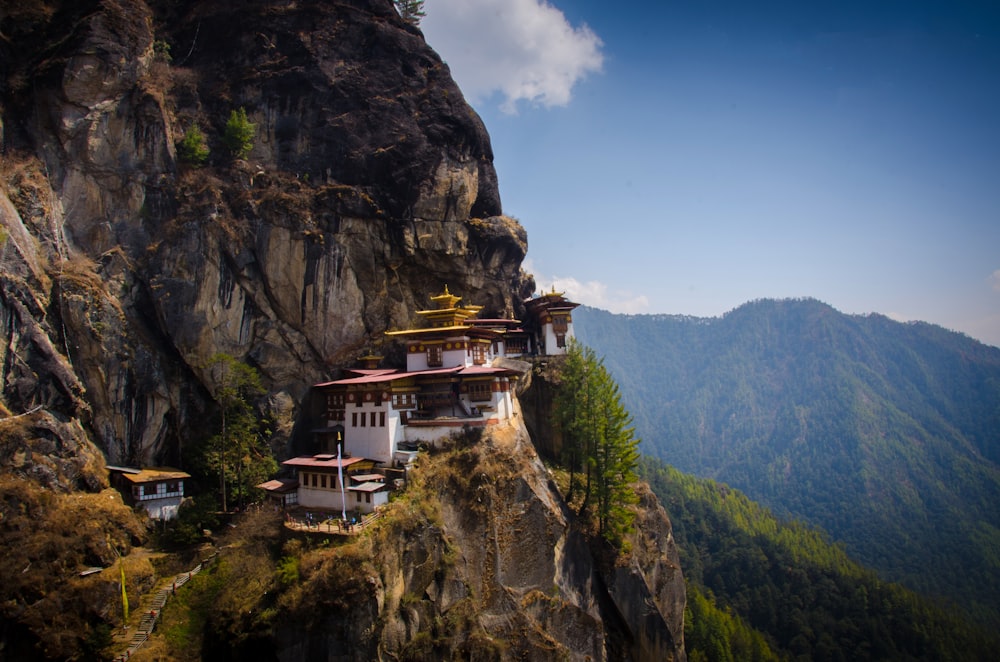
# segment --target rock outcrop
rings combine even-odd
[[[249,361],[263,372],[269,392],[261,403],[300,403],[309,385],[380,341],[384,330],[404,325],[444,283],[497,313],[515,312],[532,287],[519,268],[527,247],[524,229],[501,213],[490,144],[485,129],[419,31],[400,19],[389,1],[295,3],[113,0],[67,3],[38,0],[9,11],[2,23],[3,186],[0,190],[0,217],[4,230],[2,311],[9,334],[3,366],[4,400],[15,411],[41,404],[86,422],[99,446],[116,462],[178,461],[189,438],[196,437],[215,386],[203,366],[218,351]],[[247,160],[233,160],[221,140],[230,110],[243,107],[256,127],[256,140]],[[203,169],[178,162],[175,144],[194,123],[207,135],[211,156]],[[286,443],[298,408],[283,406],[271,410]]]
[[[592,553],[593,542],[563,500],[522,426],[513,424],[486,433],[457,438],[451,446],[422,457],[405,493],[390,505],[379,524],[366,536],[339,546],[314,545],[300,555],[300,577],[285,586],[267,585],[258,604],[239,603],[240,614],[221,609],[212,625],[214,649],[291,662],[316,658],[360,662],[373,659],[608,660],[683,661],[684,582],[666,514],[646,489],[636,509],[640,524],[630,539],[631,551],[624,556],[605,549]],[[231,590],[238,595],[261,595],[258,579],[233,576]],[[220,605],[239,602],[223,595]],[[289,544],[301,550],[299,540]]]

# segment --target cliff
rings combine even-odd
[[[266,551],[280,535],[281,522],[246,521],[233,532],[223,555],[227,566],[216,571],[221,590],[203,589],[215,607],[206,628],[214,634],[203,641],[203,654],[214,659],[338,660],[359,662],[374,659],[425,660],[454,659],[523,660],[685,660],[681,630],[685,590],[668,518],[648,489],[642,489],[638,526],[629,539],[631,553],[618,556],[600,548],[565,506],[551,475],[539,459],[522,425],[512,424],[486,434],[461,436],[449,447],[422,456],[405,493],[391,503],[374,529],[352,541],[329,545],[320,531],[304,538],[288,535],[280,553]],[[257,535],[270,541],[256,548],[247,541]],[[286,568],[281,580],[269,569],[275,564]]]
[[[126,553],[130,592],[146,590],[156,574],[148,562],[127,556],[149,534],[108,485],[104,463],[185,465],[192,450],[210,436],[216,384],[206,365],[220,351],[258,368],[267,392],[253,404],[272,422],[271,450],[284,457],[297,442],[309,388],[368,350],[382,350],[383,331],[406,326],[445,283],[492,314],[518,314],[534,283],[520,268],[528,243],[522,226],[502,213],[488,134],[420,32],[399,18],[389,0],[239,0],[28,0],[0,5],[0,354],[0,537],[13,551],[0,564],[0,651],[73,658],[115,618],[116,553]],[[375,603],[383,645],[399,649],[463,598],[473,599],[482,632],[508,632],[504,623],[523,623],[525,635],[513,650],[542,660],[549,645],[572,654],[683,657],[680,629],[684,590],[665,515],[634,545],[651,553],[602,570],[565,513],[522,431],[498,449],[513,462],[496,475],[478,468],[484,446],[462,485],[440,491],[440,529],[405,534],[370,557],[386,568],[380,589],[350,607]],[[227,117],[241,107],[256,128],[247,157],[234,158],[223,141]],[[336,640],[336,611],[315,595],[319,618],[306,639],[324,651]],[[202,166],[178,158],[178,143],[197,124],[210,153]],[[454,559],[459,554],[466,568],[448,567],[429,581],[417,568],[424,558]],[[302,632],[287,623],[274,630],[278,647],[294,659]],[[474,517],[479,500],[489,497],[493,521]],[[88,565],[106,568],[98,577],[76,577]],[[534,536],[530,549],[512,531]],[[652,501],[645,512],[663,515]]]
[[[6,10],[0,52],[3,80],[3,164],[0,215],[4,229],[2,317],[10,331],[2,353],[4,400],[14,412],[40,405],[84,422],[103,451],[115,462],[177,461],[207,408],[214,385],[202,367],[219,351],[253,363],[263,373],[269,392],[265,405],[286,442],[307,387],[381,340],[383,330],[404,325],[446,283],[495,312],[516,311],[533,286],[519,271],[527,247],[524,229],[501,213],[490,144],[485,129],[418,30],[400,20],[389,2],[152,2],[117,0],[65,3],[40,0]],[[243,107],[256,127],[256,139],[247,160],[232,160],[221,140],[230,110]],[[212,156],[204,169],[178,163],[175,145],[194,123],[207,135]]]

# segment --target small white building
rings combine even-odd
[[[572,318],[572,311],[580,305],[565,298],[564,293],[558,293],[554,291],[534,297],[524,302],[531,319],[538,353],[544,355],[561,355],[566,353],[570,339],[574,337]]]
[[[148,513],[150,518],[162,520],[173,520],[177,515],[178,509],[184,497],[184,481],[191,477],[188,473],[167,467],[138,469],[118,466],[108,466],[112,481],[128,503],[144,508]]]
[[[388,486],[383,476],[370,471],[373,462],[360,457],[339,458],[335,455],[319,454],[292,458],[283,462],[283,466],[293,468],[297,475],[296,501],[300,507],[319,509],[336,513],[359,511],[363,513],[373,512],[377,507],[388,502]],[[259,486],[265,489],[266,483]]]
[[[268,498],[279,506],[284,509],[297,505],[298,501],[298,489],[299,485],[298,480],[286,478],[278,478],[256,485],[257,488],[261,489],[266,493]]]

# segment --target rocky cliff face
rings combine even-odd
[[[299,574],[281,586],[268,579],[233,572],[216,603],[220,606],[208,628],[215,634],[204,650],[208,657],[233,656],[286,661],[333,659],[346,661],[471,659],[494,660],[632,660],[685,661],[682,632],[685,589],[668,518],[647,490],[636,509],[639,519],[629,555],[618,555],[596,546],[564,503],[549,472],[540,461],[522,425],[516,423],[488,433],[456,439],[450,447],[422,456],[405,493],[392,503],[377,526],[365,536],[335,547],[292,539],[282,553],[299,557]],[[233,566],[258,568],[271,562],[266,558],[230,560]],[[255,595],[251,603],[236,596]]]
[[[309,387],[366,350],[378,350],[385,330],[409,324],[445,284],[488,314],[517,313],[534,286],[519,268],[527,247],[524,229],[502,214],[488,135],[420,31],[400,20],[389,0],[77,0],[26,0],[0,3],[0,512],[1,539],[21,549],[0,566],[8,580],[0,592],[0,649],[17,638],[23,649],[57,658],[77,655],[94,622],[113,622],[114,571],[73,583],[74,596],[94,595],[93,580],[106,598],[84,614],[46,587],[87,564],[109,566],[115,554],[145,541],[145,532],[107,485],[103,462],[183,464],[191,447],[211,432],[204,425],[216,386],[205,365],[220,351],[258,367],[268,392],[257,404],[275,424],[274,451],[286,452]],[[682,659],[683,584],[665,513],[650,501],[630,557],[608,566],[575,528],[522,429],[452,456],[428,477],[438,513],[423,527],[398,529],[361,563],[375,572],[332,602],[326,593],[287,598],[285,617],[308,612],[311,619],[279,622],[270,645],[288,660],[351,652],[410,651],[412,659],[432,659],[439,651],[489,650],[494,658]],[[245,159],[233,159],[222,139],[227,118],[240,107],[257,127],[253,148]],[[87,539],[69,555],[62,525],[40,538],[33,521],[51,517],[57,503],[66,522],[87,520]],[[177,143],[194,124],[204,132],[211,155],[202,168],[178,160]],[[334,560],[317,557],[313,577]]]
[[[501,212],[488,135],[439,60],[417,30],[399,19],[390,2],[146,2],[142,0],[36,1],[4,9],[0,47],[3,159],[0,216],[4,228],[2,314],[8,332],[2,353],[4,400],[14,412],[40,404],[86,423],[99,446],[116,462],[176,461],[201,419],[215,385],[203,367],[219,351],[247,360],[263,371],[269,391],[266,404],[286,442],[307,387],[381,340],[383,330],[403,325],[445,284],[496,313],[515,312],[532,287],[518,269],[527,247],[524,230]],[[221,139],[229,112],[242,106],[256,127],[255,144],[246,160],[232,160]],[[193,123],[205,132],[212,155],[204,169],[178,163],[175,144]]]

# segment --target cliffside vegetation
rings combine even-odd
[[[823,527],[856,559],[877,570],[881,576],[934,596],[943,596],[980,622],[1000,626],[1000,569],[995,552],[1000,542],[1000,350],[929,324],[900,324],[878,315],[847,316],[815,300],[755,301],[713,320],[675,316],[623,316],[582,308],[574,312],[579,337],[602,354],[636,420],[645,450],[685,472],[726,482],[777,512]]]
[[[219,353],[213,356],[206,367],[214,385],[213,396],[218,406],[219,414],[215,432],[196,452],[195,464],[201,471],[204,478],[215,478],[218,482],[219,501],[222,512],[227,512],[234,507],[241,509],[259,498],[254,486],[274,476],[278,470],[278,465],[267,443],[270,434],[267,420],[261,418],[254,402],[265,393],[258,371],[228,355]]]
[[[424,8],[424,0],[393,0],[394,5],[402,18],[415,26],[419,25],[420,21],[425,15]]]
[[[635,469],[638,461],[638,439],[634,437],[630,416],[621,403],[618,387],[594,351],[571,340],[562,366],[560,386],[555,397],[555,416],[563,440],[561,462],[568,474],[566,501],[573,503],[579,500],[578,510],[580,515],[589,515],[592,510],[597,519],[598,533],[614,545],[621,546],[634,521],[634,514],[629,507],[637,501],[633,485],[636,479]]]
[[[825,534],[799,523],[782,521],[735,490],[717,482],[686,475],[654,458],[643,458],[641,473],[672,514],[674,531],[689,585],[689,613],[684,627],[690,660],[758,660],[781,659],[837,660],[992,660],[1000,643],[996,633],[967,623],[950,605],[935,603],[896,584],[881,581],[875,573],[850,560],[842,548],[833,544]]]
[[[21,416],[10,416],[0,410],[0,458],[6,470],[0,473],[0,536],[3,542],[0,569],[0,657],[7,659],[72,659],[85,651],[95,655],[110,639],[111,630],[121,624],[120,575],[116,566],[117,552],[125,553],[129,592],[147,590],[156,574],[148,555],[128,553],[149,539],[144,520],[123,503],[118,491],[108,488],[103,458],[84,447],[56,444],[57,438],[73,439],[83,445],[82,430],[39,411]],[[100,571],[82,576],[80,570],[95,566]]]

